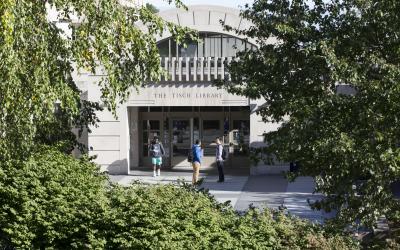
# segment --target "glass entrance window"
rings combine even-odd
[[[172,123],[172,143],[173,155],[174,157],[179,156],[183,156],[187,157],[189,148],[190,148],[191,139],[190,134],[191,133],[190,126],[190,120],[173,120]]]
[[[250,131],[250,121],[248,120],[234,120],[233,123],[232,138],[233,136],[232,141],[234,145],[234,155],[246,155],[248,152],[249,139]]]
[[[215,155],[215,147],[216,146],[212,145],[215,141],[216,137],[220,137],[222,135],[221,132],[220,120],[203,120],[203,134],[202,143],[204,146],[204,155],[206,156]]]
[[[144,158],[149,156],[149,146],[151,142],[154,138],[155,136],[160,137],[160,121],[158,120],[143,120],[142,125],[142,134],[143,148],[142,150]]]

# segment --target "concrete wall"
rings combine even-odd
[[[259,100],[250,100],[251,115],[250,116],[250,146],[253,147],[261,147],[266,145],[264,142],[264,138],[263,134],[268,132],[275,131],[277,130],[280,125],[280,123],[265,122],[263,121],[261,116],[256,113],[256,112],[265,102],[265,100],[261,99],[257,99]]]
[[[125,105],[120,105],[116,111],[117,117],[114,116],[110,111],[106,110],[97,113],[99,120],[97,126],[91,127],[91,132],[88,136],[88,147],[90,156],[98,156],[94,161],[101,166],[101,171],[107,171],[111,174],[129,174],[129,152],[130,148],[128,109],[126,103]],[[98,76],[86,76],[88,89],[88,100],[93,101],[100,101],[100,90],[96,83],[97,80],[99,80]]]
[[[261,116],[256,113],[257,110],[260,109],[265,102],[263,99],[251,100],[250,103],[251,110],[250,121],[250,147],[255,147],[255,148],[267,146],[264,142],[264,138],[263,134],[266,133],[277,130],[281,124],[280,123],[264,122]],[[256,166],[251,166],[250,172],[252,175],[267,174],[275,174],[280,173],[283,171],[288,171],[288,164],[281,162],[275,161],[273,165],[266,165],[264,161],[260,161]]]

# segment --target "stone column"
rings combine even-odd
[[[129,127],[128,110],[126,104],[122,104],[118,109],[117,114],[118,114],[119,122],[119,149],[120,147],[119,154],[119,164],[115,166],[109,167],[109,174],[118,175],[128,175],[130,171],[129,170],[129,148],[130,144],[129,135]]]
[[[139,167],[139,154],[140,150],[139,139],[139,118],[138,107],[128,107],[129,116],[130,148],[130,159],[129,164],[130,162],[130,167]]]

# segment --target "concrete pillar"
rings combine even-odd
[[[186,57],[185,59],[186,69],[186,74],[185,72],[186,76],[186,81],[189,81],[190,79],[190,57]]]
[[[218,79],[218,57],[214,57],[214,79]]]
[[[129,120],[130,148],[130,159],[129,163],[131,168],[134,167],[139,167],[139,154],[140,150],[139,139],[139,116],[138,107],[128,107]]]
[[[176,71],[176,58],[174,57],[172,57],[171,67],[172,67],[171,73],[172,75],[172,81],[175,81]]]
[[[166,57],[164,59],[164,69],[166,72],[165,81],[168,81],[169,75],[170,74],[169,71],[169,59],[170,58]]]
[[[225,64],[224,66],[225,58],[226,57],[222,57],[221,60],[221,80],[224,80],[225,78],[225,70],[224,68]]]
[[[181,57],[179,57],[178,62],[178,80],[181,81],[182,81],[182,64],[183,58]]]
[[[193,81],[197,81],[197,57],[194,57],[193,60]]]
[[[203,81],[204,79],[204,57],[201,57],[200,60],[200,80]]]
[[[208,69],[207,74],[207,80],[210,81],[211,81],[211,57],[208,57],[207,60],[207,65]]]

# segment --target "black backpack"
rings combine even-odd
[[[191,149],[189,149],[187,160],[189,162],[193,162],[193,150]]]
[[[152,143],[150,152],[152,157],[156,157],[160,156],[161,152],[161,148],[160,144],[156,143],[157,144],[153,144]]]

